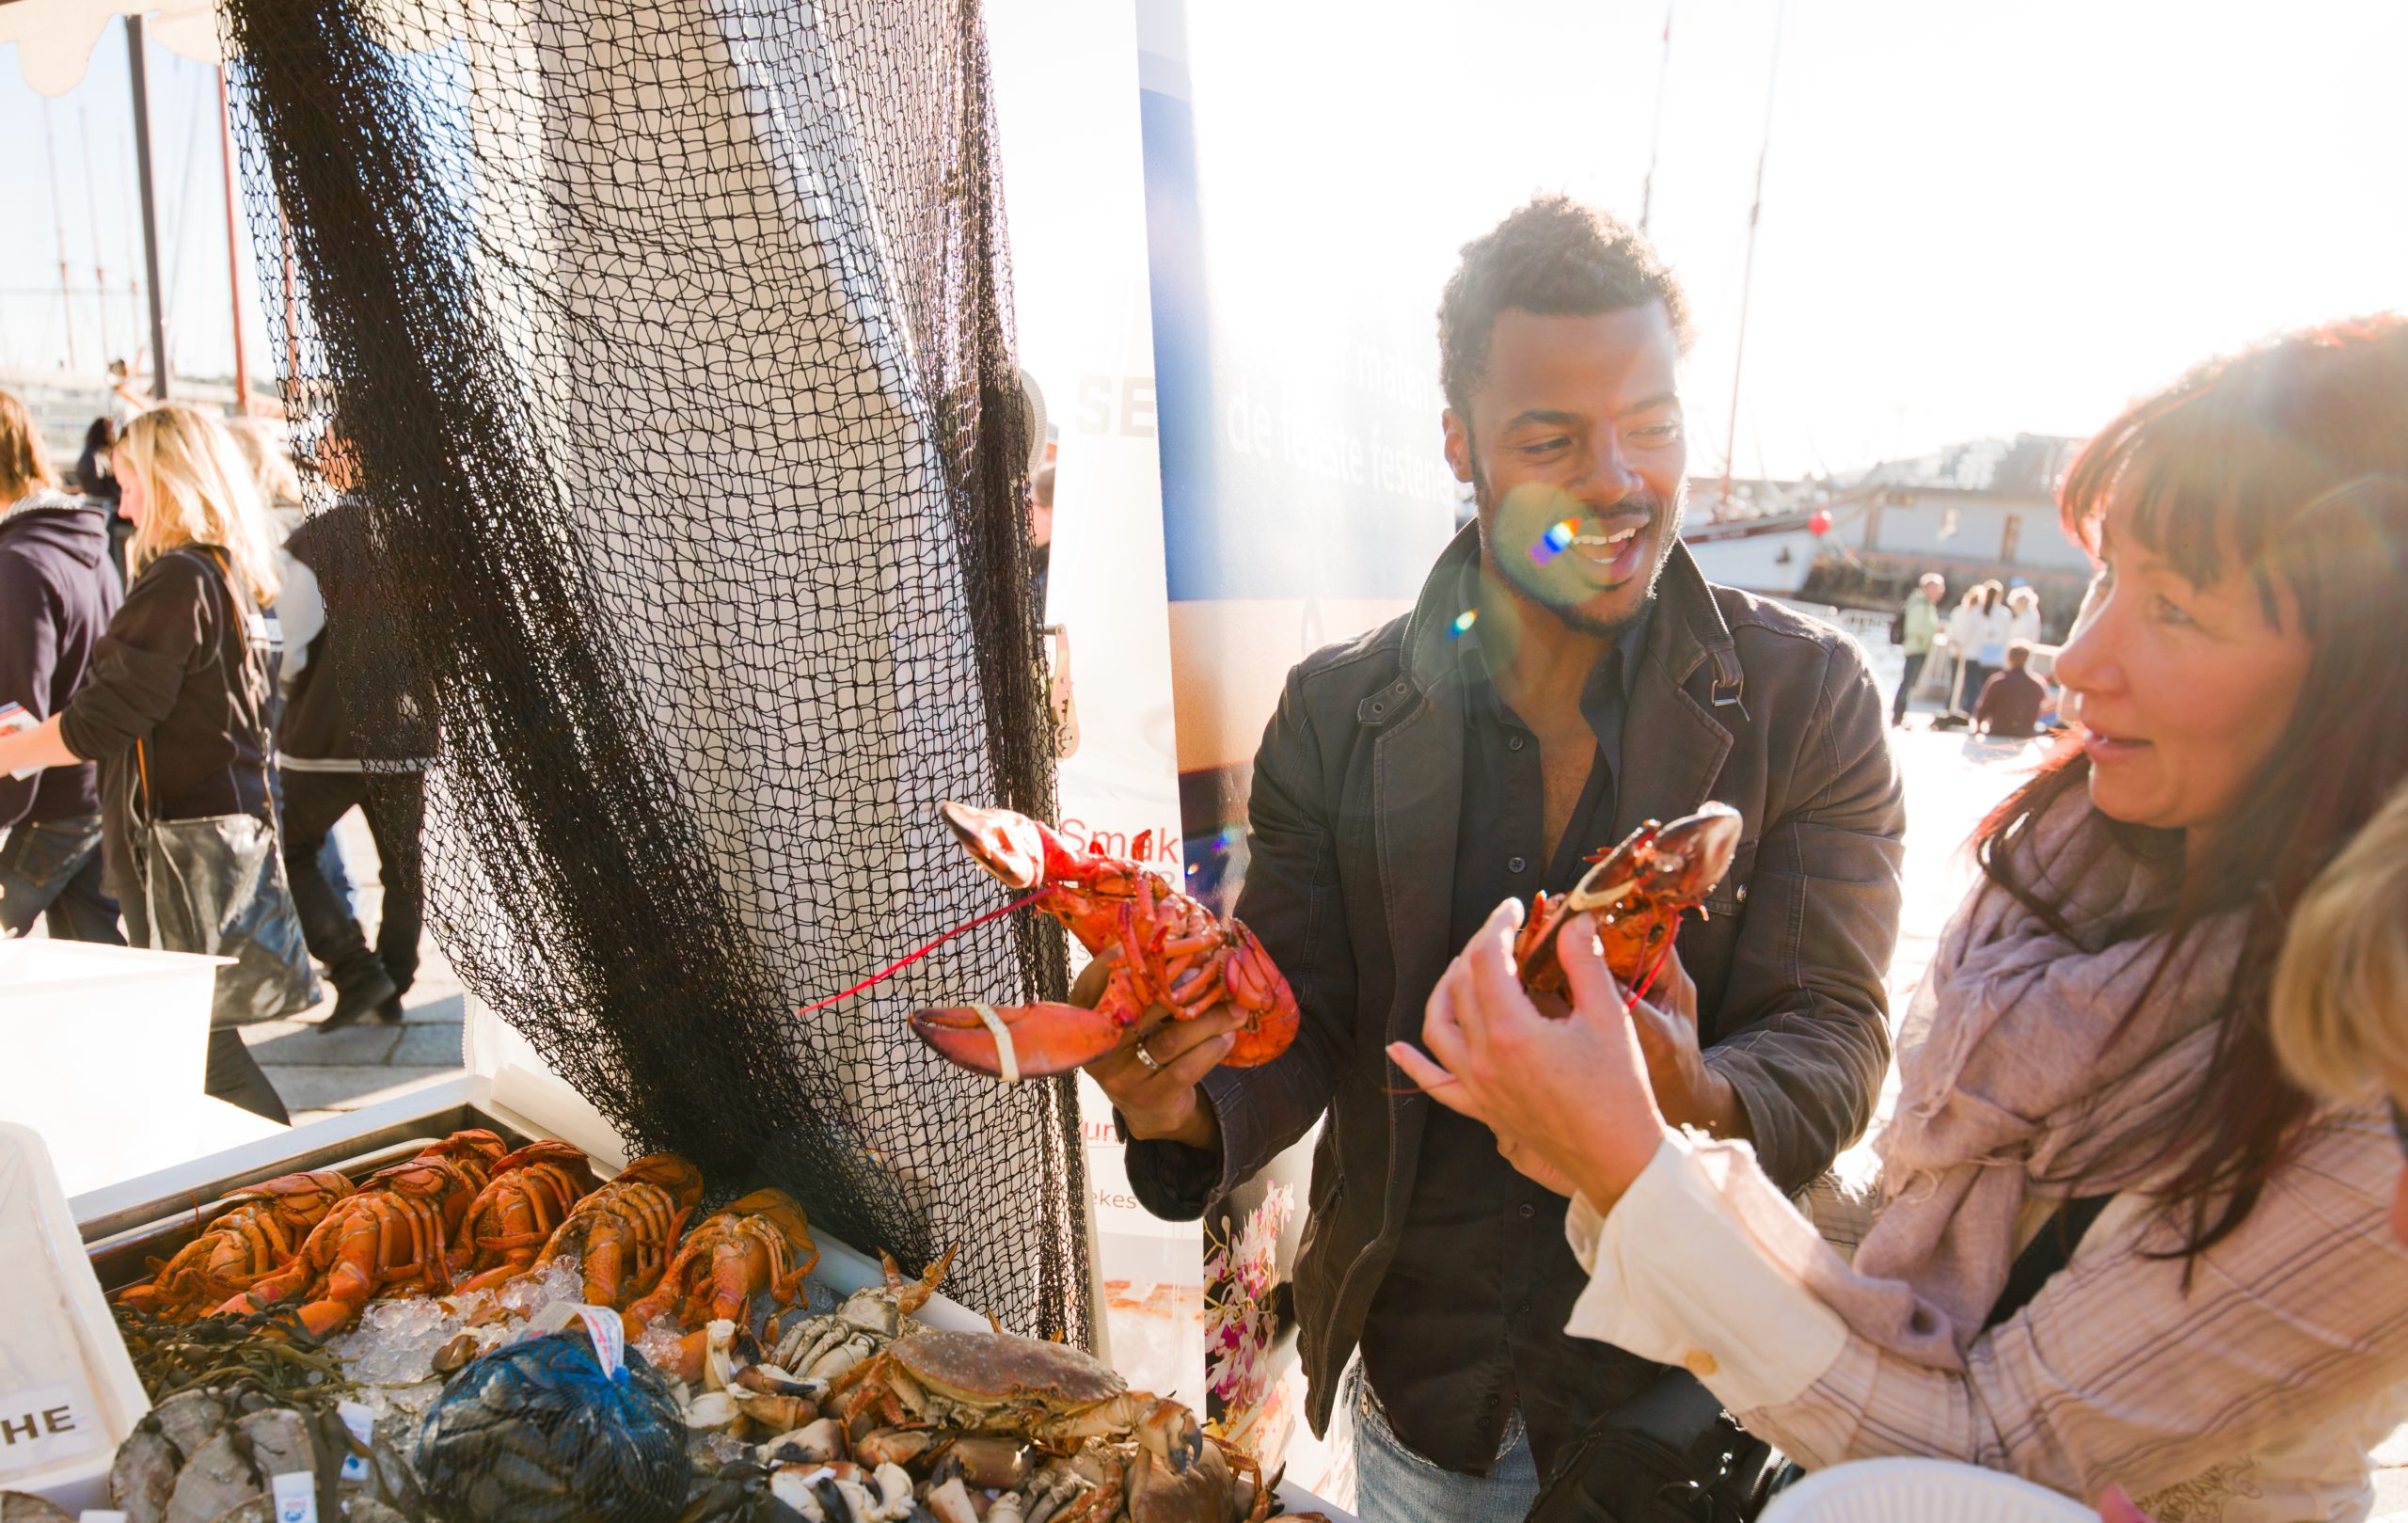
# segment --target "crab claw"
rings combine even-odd
[[[1032,890],[1044,881],[1047,854],[1039,823],[1015,812],[946,801],[940,806],[940,814],[981,866],[1014,891]]]
[[[1174,1400],[1158,1400],[1152,1409],[1136,1426],[1140,1444],[1163,1459],[1174,1475],[1184,1475],[1198,1461],[1206,1439],[1193,1411]]]
[[[958,1066],[1011,1082],[1063,1073],[1107,1055],[1121,1041],[1124,1029],[1109,1016],[1066,1003],[1048,1002],[1018,1007],[967,1006],[924,1008],[910,1017],[914,1030],[932,1049]]]
[[[1742,817],[1734,807],[1711,801],[1695,813],[1659,828],[1652,844],[1653,859],[1649,874],[1658,892],[1686,900],[1702,899],[1728,873],[1742,834]]]

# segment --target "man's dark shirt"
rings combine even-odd
[[[1361,1343],[1367,1375],[1400,1439],[1451,1471],[1486,1473],[1496,1457],[1509,1416],[1518,1405],[1541,1452],[1558,1452],[1594,1419],[1652,1380],[1656,1367],[1607,1346],[1565,1336],[1562,1329],[1587,1280],[1565,1242],[1566,1200],[1526,1178],[1497,1155],[1494,1133],[1476,1121],[1434,1106],[1424,1135],[1411,1210],[1397,1255],[1370,1308]],[[1611,846],[1624,713],[1650,623],[1642,618],[1600,657],[1580,705],[1598,746],[1590,775],[1552,860],[1544,861],[1544,785],[1538,738],[1497,695],[1475,627],[1457,646],[1465,691],[1465,763],[1450,926],[1450,950],[1462,948],[1503,898],[1569,891],[1586,869],[1588,856]]]
[[[1988,677],[1979,696],[1973,718],[1974,727],[1997,738],[2028,738],[2035,735],[2037,717],[2046,699],[2046,687],[2022,670],[2009,669]]]

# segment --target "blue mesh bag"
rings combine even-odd
[[[561,1333],[527,1340],[474,1360],[452,1377],[430,1410],[418,1440],[415,1464],[431,1499],[455,1523],[669,1523],[686,1500],[691,1474],[682,1417],[668,1382],[632,1349],[615,1375],[606,1375],[583,1329],[574,1326]]]

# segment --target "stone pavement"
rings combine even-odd
[[[365,1021],[333,1033],[321,1032],[316,1024],[332,1006],[332,987],[325,981],[326,1000],[298,1019],[261,1023],[246,1028],[243,1035],[298,1124],[379,1101],[393,1089],[460,1069],[462,1059],[463,991],[430,933],[421,943],[422,966],[403,1002],[404,1021],[396,1026]],[[356,886],[359,915],[372,941],[381,896],[375,853],[362,817],[355,811],[337,827],[349,871]]]

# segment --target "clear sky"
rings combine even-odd
[[[2408,304],[2408,7],[2398,0],[1789,0],[1757,259],[1737,457],[1740,470],[1831,471],[1958,438],[2022,431],[2082,434],[2199,357],[2292,325]],[[1562,188],[1636,217],[1656,104],[1665,0],[1394,0],[1367,26],[1367,8],[1326,0],[1195,0],[1199,122],[1221,134],[1204,152],[1260,163],[1259,203],[1339,211],[1377,232],[1366,282],[1392,292],[1423,329],[1454,248],[1536,188]],[[1720,464],[1751,197],[1778,0],[1677,0],[1651,230],[1688,283],[1702,333],[1687,390],[1699,468]],[[152,84],[175,341],[182,369],[224,373],[230,348],[209,73],[154,48]],[[55,365],[61,356],[52,196],[39,103],[0,45],[0,365]],[[122,43],[112,27],[83,87],[51,107],[72,276],[89,285],[93,237],[80,167],[87,132],[103,260],[120,291],[135,248]],[[112,348],[124,352],[133,309],[121,294],[110,309]],[[1026,0],[996,0],[999,27],[1042,14]],[[99,343],[89,302],[76,309],[87,366]],[[1014,229],[1032,248],[1060,230]]]

